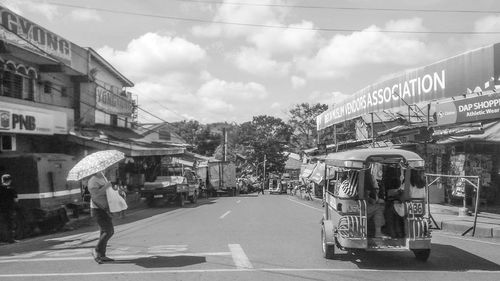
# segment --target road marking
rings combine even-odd
[[[239,201],[235,202],[239,204],[241,201],[242,200],[237,200]]]
[[[318,211],[323,212],[323,209],[317,208],[304,203],[302,203],[298,201],[293,199],[287,198],[287,200],[288,200],[295,203],[302,205],[307,207]]]
[[[220,216],[220,219],[222,219],[230,213],[231,213],[231,211],[227,211],[227,212]]]
[[[115,255],[111,256],[118,262],[121,260],[126,260],[146,258],[155,258],[159,256],[164,257],[192,256],[200,257],[213,256],[229,256],[234,254],[231,252],[217,252],[195,253],[189,253],[186,252],[182,253],[176,253],[156,255],[145,255],[147,254],[139,255]],[[4,263],[25,262],[38,262],[42,261],[46,262],[59,261],[74,261],[89,260],[93,260],[93,258],[90,254],[90,251],[88,251],[88,256],[72,257],[58,257],[36,258],[26,258],[28,259],[20,258],[16,258],[10,259],[0,260],[0,264]]]
[[[49,277],[54,276],[58,277],[63,276],[93,276],[120,275],[127,275],[164,274],[173,273],[177,274],[182,273],[222,273],[227,272],[231,273],[238,272],[326,272],[365,273],[363,272],[370,273],[376,272],[387,273],[424,273],[428,274],[437,273],[453,273],[462,275],[465,274],[475,274],[479,273],[486,274],[493,274],[495,275],[500,273],[500,271],[474,270],[464,271],[444,271],[422,270],[395,270],[373,269],[362,269],[358,268],[346,269],[318,268],[263,268],[259,269],[198,269],[200,270],[193,269],[153,270],[125,271],[84,272],[62,273],[36,273],[30,274],[31,273],[16,274],[0,274],[0,278],[12,278],[19,277],[17,278],[36,277]]]
[[[432,235],[435,235],[442,236],[459,240],[465,240],[465,241],[481,243],[493,245],[500,246],[500,243],[498,243],[487,241],[480,240],[463,237],[458,237],[452,234],[448,234],[440,232],[432,232]]]
[[[235,264],[238,269],[253,269],[253,265],[250,262],[248,258],[242,248],[239,244],[229,244],[228,246],[231,252],[233,260]]]

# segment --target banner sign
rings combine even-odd
[[[0,34],[0,38],[21,47],[31,49],[35,49],[36,53],[41,51],[36,49],[36,47],[58,58],[67,65],[71,66],[71,42],[47,30],[23,17],[16,14],[10,10],[0,5],[0,17],[1,23]]]
[[[437,119],[437,124],[442,125],[474,122],[483,120],[500,118],[500,93],[492,93],[494,94],[483,95],[459,100],[449,101],[441,103],[437,103],[436,107]]]
[[[495,44],[438,62],[431,65],[408,71],[391,79],[371,85],[355,93],[348,99],[337,104],[332,108],[317,116],[317,129],[320,130],[341,122],[353,119],[374,112],[381,112],[389,109],[461,95],[468,93],[494,89],[499,78],[500,69],[495,69],[495,65],[500,63],[500,44]]]
[[[4,102],[0,102],[0,133],[7,133],[37,134],[41,135],[68,134],[67,114],[65,112],[48,110],[29,106]]]
[[[133,113],[133,105],[131,100],[125,97],[121,97],[121,96],[110,91],[102,87],[98,86],[96,88],[96,104],[97,108],[102,110],[109,114],[114,114],[126,116],[131,116]]]

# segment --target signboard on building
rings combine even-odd
[[[125,116],[131,116],[133,113],[133,105],[131,100],[127,98],[114,93],[102,87],[98,86],[96,89],[96,108],[100,109],[109,114],[113,114]]]
[[[42,135],[67,134],[68,130],[66,113],[41,109],[23,105],[0,102],[0,133],[11,133],[34,134]]]
[[[2,24],[0,30],[0,38],[12,44],[38,52],[42,50],[47,53],[58,58],[67,65],[71,66],[71,42],[57,35],[21,16],[2,6],[0,6],[0,19]]]
[[[436,107],[437,121],[438,125],[443,125],[474,122],[491,119],[500,119],[500,93],[492,93],[459,100],[455,100],[437,103]]]
[[[500,44],[496,44],[475,50],[435,63],[431,65],[408,71],[391,79],[371,85],[355,93],[349,98],[337,104],[332,108],[317,116],[317,129],[320,130],[332,125],[368,114],[372,112],[379,112],[404,106],[448,98],[465,94],[469,92],[492,90],[499,81],[500,69],[495,69],[495,65],[500,65]]]

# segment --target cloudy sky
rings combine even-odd
[[[83,47],[91,47],[97,51],[136,85],[131,91],[138,97],[139,106],[167,121],[194,119],[204,123],[224,121],[239,123],[252,120],[252,116],[264,114],[285,118],[291,106],[303,102],[332,104],[362,88],[404,70],[427,65],[472,49],[500,41],[500,8],[497,0],[338,0],[58,0],[0,0],[2,4],[59,35]],[[140,111],[140,122],[160,122],[156,118]]]

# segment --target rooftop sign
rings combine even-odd
[[[500,43],[475,50],[423,67],[405,72],[390,79],[366,87],[356,92],[349,98],[317,116],[317,129],[320,130],[335,124],[374,112],[381,112],[389,109],[461,95],[478,88],[482,91],[493,89],[499,77],[500,67],[495,67],[500,61]]]
[[[71,42],[55,34],[40,26],[2,6],[0,6],[0,19],[1,23],[0,34],[0,38],[18,46],[30,49],[37,48],[47,53],[56,57],[71,67]],[[5,30],[11,31],[6,33]]]

